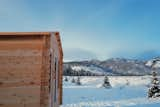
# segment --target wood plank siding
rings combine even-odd
[[[57,32],[1,32],[0,35],[0,107],[58,107],[62,102],[62,71],[63,55],[59,33]]]

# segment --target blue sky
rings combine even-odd
[[[97,59],[104,60],[108,58],[114,57],[137,58],[144,59],[148,59],[156,56],[160,56],[160,1],[158,0],[0,0],[0,31],[60,31],[61,35],[64,53],[64,60],[74,60]]]

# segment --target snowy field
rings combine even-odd
[[[81,77],[80,82],[81,80],[82,85],[75,85],[77,84],[71,82],[73,77],[68,77],[70,81],[66,82],[64,80],[63,85],[63,105],[60,107],[160,107],[160,99],[148,99],[147,97],[148,85],[150,84],[151,78],[152,77],[146,76],[109,76],[109,78],[112,88],[108,89],[107,89],[103,87],[102,86],[104,79],[104,77],[103,76],[95,77],[90,77],[84,76],[86,77]]]

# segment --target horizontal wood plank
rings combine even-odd
[[[42,56],[8,56],[10,57],[6,56],[0,56],[0,66],[6,65],[10,66],[11,65],[21,65],[19,66],[23,65],[27,65],[38,64],[42,64]]]
[[[0,104],[21,104],[23,102],[27,103],[25,104],[30,103],[39,102],[40,100],[40,86],[25,86],[23,87],[16,87],[12,88],[14,87],[6,88],[0,88]]]
[[[20,50],[0,50],[0,56],[5,56],[3,57],[10,56],[22,56],[20,57],[29,56],[42,56],[42,50],[35,50],[37,49],[33,50],[30,49],[26,50],[28,49],[24,50],[26,49],[22,49]]]
[[[24,103],[16,104],[0,104],[0,107],[40,107],[40,102],[36,102],[34,103],[30,103],[24,104],[26,103],[22,104]]]

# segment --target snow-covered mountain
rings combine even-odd
[[[157,57],[150,60],[146,62],[146,66],[148,66],[151,67],[153,65],[154,68],[157,68],[157,69],[160,68],[160,57]],[[153,64],[154,64],[154,65]]]
[[[131,59],[117,58],[113,58],[103,61],[96,60],[84,61],[80,61],[68,62],[64,63],[64,75],[98,75],[125,75],[146,75],[151,74],[151,66],[153,63],[154,61],[154,66],[159,74],[160,74],[160,57],[158,57],[147,61],[135,60]]]
[[[76,75],[80,75],[84,76],[88,75],[92,76],[91,75],[93,76],[94,75],[105,75],[105,74],[109,75],[113,75],[113,74],[110,69],[104,69],[103,67],[99,66],[99,64],[97,60],[96,62],[94,61],[95,62],[89,61],[83,61],[79,62],[68,62],[63,64],[64,66],[64,75],[73,75],[71,76]]]

